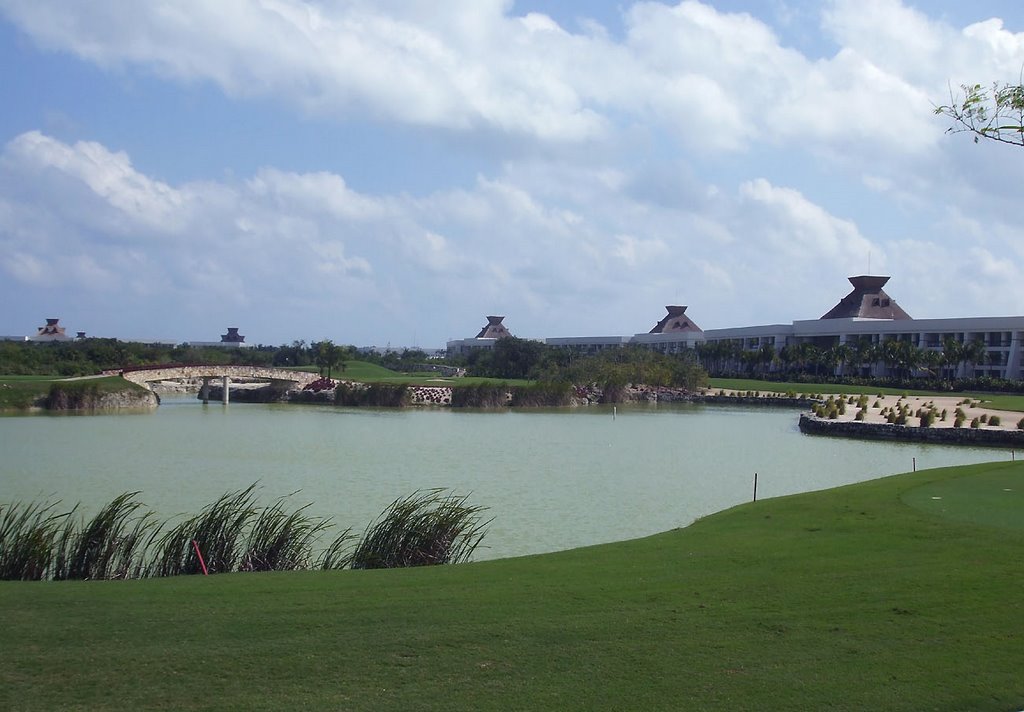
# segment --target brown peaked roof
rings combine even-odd
[[[244,343],[245,336],[238,333],[240,327],[227,327],[227,334],[221,335],[221,343]]]
[[[58,325],[59,318],[47,318],[45,326],[37,328],[37,336],[65,336],[65,328]]]
[[[505,316],[487,316],[488,323],[481,330],[475,338],[491,338],[495,339],[513,336],[505,326],[501,323]]]
[[[874,276],[863,275],[848,278],[854,289],[820,319],[859,318],[898,320],[908,320],[913,319],[888,296],[882,288],[891,277],[885,276]]]
[[[694,323],[689,317],[685,316],[686,306],[665,306],[668,313],[649,333],[697,332],[702,333],[702,329]]]

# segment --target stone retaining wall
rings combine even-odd
[[[452,398],[452,388],[444,386],[414,386],[409,388],[410,400],[411,405],[425,405],[450,406]]]
[[[980,428],[929,428],[925,427],[822,419],[803,413],[799,420],[799,429],[804,433],[856,438],[970,445],[1012,447],[1024,447],[1024,431]]]
[[[709,394],[702,396],[697,396],[692,399],[698,402],[732,405],[758,405],[784,407],[796,407],[809,408],[820,401],[805,397],[771,396],[744,396]]]

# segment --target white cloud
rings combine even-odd
[[[153,180],[131,168],[127,157],[120,156],[121,179],[103,183],[108,163],[85,158],[114,155],[94,143],[65,144],[53,138],[34,135],[13,140],[0,158],[0,184],[32,187],[9,199],[0,216],[37,212],[51,217],[45,226],[0,218],[0,239],[7,248],[0,269],[25,282],[39,282],[45,268],[69,281],[66,288],[84,302],[109,289],[117,293],[130,311],[154,312],[153,300],[174,304],[184,322],[204,314],[249,314],[253,322],[289,305],[299,305],[280,340],[308,334],[308,328],[342,328],[345,313],[359,314],[363,329],[381,329],[380,324],[415,323],[422,334],[441,318],[471,325],[490,309],[512,314],[537,337],[570,333],[633,333],[653,318],[664,302],[690,303],[697,322],[710,328],[766,318],[773,321],[800,316],[809,303],[831,304],[850,264],[874,247],[851,221],[836,217],[796,190],[759,179],[741,184],[735,192],[720,191],[703,203],[671,205],[622,192],[603,167],[580,179],[571,191],[560,190],[563,166],[534,161],[520,171],[512,164],[501,177],[480,178],[472,190],[441,191],[426,197],[363,194],[351,189],[341,176],[325,173],[297,174],[266,167],[246,181],[163,186],[156,194],[174,194],[181,205],[181,217],[158,225],[164,203],[126,200]],[[112,242],[90,217],[98,208],[130,215],[135,230]],[[104,185],[103,191],[72,190],[75,200],[47,188],[46,179],[64,187]],[[748,299],[751,294],[774,294],[770,305]],[[343,309],[321,324],[319,314],[334,315],[333,302]]]
[[[762,225],[762,234],[766,237],[771,249],[801,263],[822,261],[848,269],[875,247],[862,236],[854,223],[834,217],[793,189],[774,186],[764,179],[758,179],[740,185],[740,196],[744,199],[745,219]]]
[[[1015,80],[1024,61],[1024,38],[996,19],[957,28],[896,0],[833,0],[816,18],[826,34],[814,58],[786,44],[767,20],[693,1],[629,3],[613,33],[585,21],[577,34],[542,14],[517,15],[512,0],[305,2],[301,0],[135,3],[100,0],[86,7],[54,0],[0,0],[0,12],[41,46],[79,57],[131,82],[143,75],[159,92],[197,83],[215,85],[243,111],[260,111],[267,102],[356,125],[376,150],[389,148],[373,124],[414,124],[388,134],[451,146],[476,178],[452,178],[442,165],[401,164],[431,189],[366,188],[392,179],[361,175],[354,160],[342,173],[332,162],[258,160],[232,178],[159,179],[152,174],[176,175],[172,159],[147,150],[144,172],[123,152],[93,141],[61,141],[37,130],[8,138],[0,163],[0,299],[29,306],[55,278],[73,301],[133,310],[139,319],[181,311],[193,322],[238,313],[279,325],[282,339],[330,335],[365,342],[408,337],[413,323],[424,338],[466,335],[487,311],[503,313],[533,335],[631,333],[658,319],[663,303],[690,303],[695,320],[705,327],[816,317],[845,293],[844,277],[873,266],[893,273],[892,292],[912,314],[938,316],[1020,311],[984,295],[986,283],[1018,296],[1010,275],[1024,265],[1019,205],[1020,154],[943,135],[946,123],[931,114],[931,102],[945,100],[948,81]],[[929,275],[960,284],[977,281],[959,292],[929,289]],[[811,3],[794,14],[784,3],[776,14],[802,22]],[[306,127],[283,121],[282,142]],[[204,129],[197,121],[195,150],[203,151]]]
[[[760,141],[835,144],[874,143],[888,151],[919,151],[935,144],[940,131],[917,118],[939,99],[949,78],[992,75],[992,69],[1018,71],[1024,59],[1024,35],[1007,32],[998,21],[981,22],[958,31],[894,0],[836,0],[823,11],[823,25],[842,46],[833,57],[815,61],[782,44],[767,22],[744,13],[726,13],[694,0],[671,5],[638,1],[624,10],[625,38],[617,43],[602,33],[573,34],[543,14],[515,15],[512,2],[455,2],[427,7],[418,3],[378,3],[361,0],[326,5],[296,0],[276,0],[261,3],[180,1],[126,5],[110,0],[81,5],[49,0],[0,0],[0,9],[42,46],[69,52],[105,68],[138,68],[182,82],[212,82],[233,97],[274,97],[323,115],[362,116],[461,131],[482,129],[532,137],[547,142],[605,141],[633,122],[652,122],[687,146],[705,151],[742,150]]]
[[[612,249],[612,255],[622,261],[627,267],[634,268],[642,266],[668,254],[669,250],[668,246],[659,239],[644,240],[631,235],[619,235],[615,238],[618,244]]]

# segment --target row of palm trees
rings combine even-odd
[[[701,364],[712,374],[741,371],[753,375],[776,371],[807,374],[816,376],[855,373],[866,367],[884,364],[889,375],[906,379],[915,374],[952,379],[963,373],[966,365],[984,363],[987,355],[986,347],[980,339],[962,343],[952,337],[944,341],[941,350],[916,346],[909,340],[890,339],[875,343],[868,339],[822,347],[810,342],[788,344],[777,352],[772,345],[765,344],[754,350],[745,350],[740,340],[726,340],[699,344],[696,348]]]

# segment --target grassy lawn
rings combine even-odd
[[[1024,529],[1000,528],[977,507],[969,520],[905,503],[944,486],[968,498],[980,482],[988,489],[1007,482],[1024,484],[1024,463],[1003,463],[918,472],[832,490],[747,504],[654,537],[541,556],[428,569],[286,574],[247,574],[125,582],[0,583],[0,707],[11,709],[336,709],[495,710],[518,709],[923,710],[1016,710],[1024,708],[1024,566]],[[1020,499],[1001,503],[1024,519]]]
[[[721,389],[779,392],[784,393],[790,391],[797,393],[810,394],[814,393],[855,395],[865,393],[871,395],[881,393],[891,395],[901,395],[905,393],[912,395],[942,395],[947,396],[956,394],[945,392],[901,389],[872,386],[860,386],[837,384],[824,384],[768,381],[752,379],[726,378],[709,378],[709,389]]]
[[[973,393],[966,394],[980,401],[995,409],[1024,412],[1024,395],[1010,394],[997,394],[987,393],[983,394]]]
[[[462,386],[486,384],[529,385],[532,381],[517,379],[500,379],[473,377],[447,378],[433,372],[409,373],[400,373],[369,362],[357,361],[346,361],[344,371],[336,370],[331,375],[335,378],[371,383],[403,383],[411,385],[427,385]],[[309,370],[316,371],[315,367]]]
[[[0,409],[22,409],[31,407],[38,399],[45,396],[49,390],[51,379],[32,377],[6,376],[0,379]]]
[[[118,376],[111,376],[83,379],[67,380],[51,377],[29,376],[2,376],[0,380],[0,410],[29,408],[41,398],[46,397],[54,383],[60,382],[66,391],[93,389],[100,393],[110,393],[127,390],[137,390],[143,387],[126,381]]]

